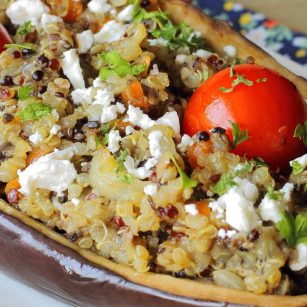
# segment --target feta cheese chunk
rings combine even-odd
[[[50,132],[51,135],[55,135],[61,130],[61,126],[60,126],[56,124],[52,126]]]
[[[175,111],[170,111],[172,112],[167,112],[160,118],[155,122],[159,125],[165,125],[170,127],[173,128],[174,131],[176,135],[179,135],[180,133],[180,123],[178,115],[179,114]]]
[[[85,87],[85,82],[83,77],[82,68],[81,69],[79,58],[76,49],[71,49],[65,52],[64,53],[64,57],[61,61],[61,65],[64,73],[68,78],[72,84],[75,89],[84,89]]]
[[[88,8],[90,12],[95,13],[105,13],[111,10],[112,6],[106,2],[108,1],[106,0],[91,0],[88,4]]]
[[[292,258],[289,263],[290,269],[294,271],[298,271],[304,269],[306,266],[307,268],[307,245],[303,243],[301,243],[297,245],[293,255]]]
[[[291,161],[290,164],[292,166],[293,166],[293,162],[295,162],[299,163],[302,167],[303,168],[305,169],[307,166],[307,154],[304,155],[296,159]]]
[[[162,38],[157,38],[159,39],[149,39],[147,40],[150,46],[155,47],[167,47],[168,45],[168,41]]]
[[[213,53],[203,49],[200,49],[198,50],[194,53],[192,54],[203,59],[208,59]]]
[[[48,25],[48,24],[53,23],[63,23],[63,19],[60,17],[53,15],[45,13],[42,15],[41,22],[42,26],[44,30],[46,30]]]
[[[159,159],[160,158],[162,154],[162,150],[161,145],[160,143],[163,137],[163,133],[161,131],[157,130],[150,133],[148,137],[149,143],[149,149],[151,154],[153,158]]]
[[[158,184],[154,183],[151,183],[147,185],[144,188],[144,193],[147,195],[152,196],[156,194],[158,190]]]
[[[88,52],[90,50],[94,43],[94,36],[91,30],[87,30],[80,33],[76,34],[76,39],[78,47],[79,54],[84,54]]]
[[[56,151],[46,155],[42,157],[35,161],[22,171],[18,170],[19,181],[21,186],[20,191],[22,194],[28,195],[33,191],[39,188],[41,189],[45,189],[61,194],[70,186],[77,176],[77,172],[74,166],[70,161],[73,155],[73,150],[66,149],[68,150]]]
[[[129,22],[132,21],[133,17],[132,15],[133,15],[134,6],[130,4],[131,5],[129,5],[120,12],[117,17],[118,17],[118,19],[125,22]]]
[[[141,128],[142,129],[146,130],[155,125],[155,122],[152,120],[150,118],[147,114],[144,114],[142,110],[140,108],[129,105],[127,113],[128,118],[127,121],[128,121],[132,124]]]
[[[286,183],[282,189],[278,192],[284,193],[283,198],[284,199],[278,200],[271,199],[268,195],[265,195],[259,206],[258,211],[263,221],[272,221],[275,223],[279,222],[282,218],[281,212],[287,210],[289,210],[289,207],[291,199],[291,194],[294,189],[294,185],[291,183]]]
[[[76,206],[78,206],[80,204],[80,200],[76,198],[72,198],[74,199],[71,199],[72,204]]]
[[[227,55],[227,56],[231,57],[235,57],[237,52],[236,48],[232,45],[227,45],[224,47],[224,51]]]
[[[125,106],[121,103],[117,102],[116,105],[111,105],[107,107],[104,107],[102,112],[101,119],[101,123],[105,124],[117,118],[117,114],[119,113],[121,114],[125,112]]]
[[[199,212],[196,205],[194,204],[188,204],[186,205],[185,206],[185,212],[191,215],[195,216],[199,214]]]
[[[101,105],[105,107],[110,106],[112,102],[116,101],[115,100],[115,97],[113,92],[111,91],[106,87],[103,88],[98,90],[95,97],[95,101],[93,103],[94,105],[97,104]]]
[[[120,145],[121,137],[118,130],[111,130],[108,135],[108,148],[111,153],[115,153],[120,149]]]
[[[142,180],[147,178],[152,175],[153,171],[144,166],[142,167],[137,168],[135,160],[130,156],[128,156],[125,161],[124,164],[129,174],[130,174]]]
[[[107,22],[103,27],[98,33],[94,34],[94,38],[95,42],[100,43],[109,43],[114,42],[119,40],[123,37],[127,30],[127,25],[124,25],[114,20]]]
[[[73,102],[76,105],[81,105],[84,103],[89,105],[92,104],[93,100],[92,93],[93,88],[91,86],[90,88],[80,89],[75,89],[71,94]]]
[[[49,8],[40,0],[18,0],[14,2],[7,8],[6,13],[9,18],[14,25],[23,25],[25,22],[30,20],[33,25],[38,25],[39,21],[40,21],[43,14],[49,12]]]
[[[182,137],[181,141],[177,146],[177,147],[181,153],[186,153],[189,148],[189,147],[193,146],[194,142],[193,138],[186,134],[185,133]]]
[[[34,144],[36,145],[37,144],[41,143],[43,141],[43,137],[39,132],[35,132],[35,133],[29,136],[29,140]]]
[[[254,205],[258,197],[258,191],[257,187],[246,179],[235,178],[234,180],[237,184],[237,186],[232,187],[228,192],[223,195],[216,201],[209,204],[210,208],[218,213],[217,218],[225,218],[226,222],[232,227],[237,230],[244,233],[248,233],[254,229],[262,224],[262,223],[257,214]]]
[[[180,54],[176,56],[175,62],[178,64],[184,64],[187,58],[187,55],[181,54]]]

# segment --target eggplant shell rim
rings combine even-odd
[[[225,288],[211,284],[206,284],[187,279],[180,279],[164,274],[150,273],[137,273],[133,268],[116,263],[112,261],[87,250],[82,249],[48,227],[23,213],[2,200],[0,200],[0,210],[5,214],[14,218],[56,242],[74,251],[87,260],[101,267],[109,270],[121,276],[131,282],[168,293],[173,295],[201,300],[222,301],[238,304],[249,304],[259,306],[307,306],[307,295],[291,296],[265,295],[260,295],[244,291]],[[235,31],[224,22],[215,20],[206,15],[200,10],[180,0],[160,0],[159,3],[162,9],[169,12],[171,17],[175,22],[179,22],[183,20],[194,29],[201,32],[204,36],[209,37],[209,42],[218,53],[223,54],[223,46],[232,43],[236,48],[238,57],[245,57],[248,55],[255,57],[256,62],[269,68],[274,69],[292,81],[300,90],[305,97],[307,97],[307,83],[305,79],[297,76],[285,68],[281,65],[267,53],[252,43],[248,41],[241,35]],[[211,35],[207,34],[211,31]]]

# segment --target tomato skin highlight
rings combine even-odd
[[[187,106],[184,117],[183,126],[184,133],[191,136],[200,131],[220,127],[224,128],[228,137],[232,140],[232,131],[231,122],[235,122],[243,132],[246,128],[249,133],[249,139],[238,145],[233,152],[241,156],[245,156],[250,159],[255,158],[262,158],[274,169],[279,168],[284,169],[288,167],[289,161],[305,153],[306,148],[300,139],[293,137],[295,128],[299,123],[303,124],[307,117],[306,105],[304,99],[294,84],[274,71],[255,64],[244,64],[235,66],[235,74],[243,75],[245,79],[253,81],[253,85],[240,84],[234,87],[232,91],[228,93],[220,89],[223,87],[228,89],[232,87],[232,83],[237,77],[230,77],[230,68],[223,70],[209,78],[192,96]]]

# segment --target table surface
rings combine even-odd
[[[307,10],[307,0],[235,0],[235,2],[241,3],[246,7],[265,14],[267,16],[277,20],[282,23],[288,26],[294,30],[302,32],[307,34],[307,20],[306,16]]]

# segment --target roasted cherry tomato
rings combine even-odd
[[[8,44],[12,42],[11,38],[7,31],[1,23],[0,24],[0,53],[5,50],[5,44]]]
[[[304,99],[294,84],[274,71],[258,65],[245,64],[235,66],[233,70],[228,68],[212,76],[199,88],[195,92],[188,103],[184,118],[183,128],[185,133],[192,135],[203,130],[210,130],[215,127],[223,127],[231,141],[233,141],[231,122],[235,124],[242,130],[248,129],[249,138],[234,148],[233,152],[242,156],[246,156],[251,159],[258,157],[263,159],[273,168],[286,168],[291,160],[305,153],[307,147],[297,138],[293,137],[296,126],[305,122],[307,116],[306,105]]]

